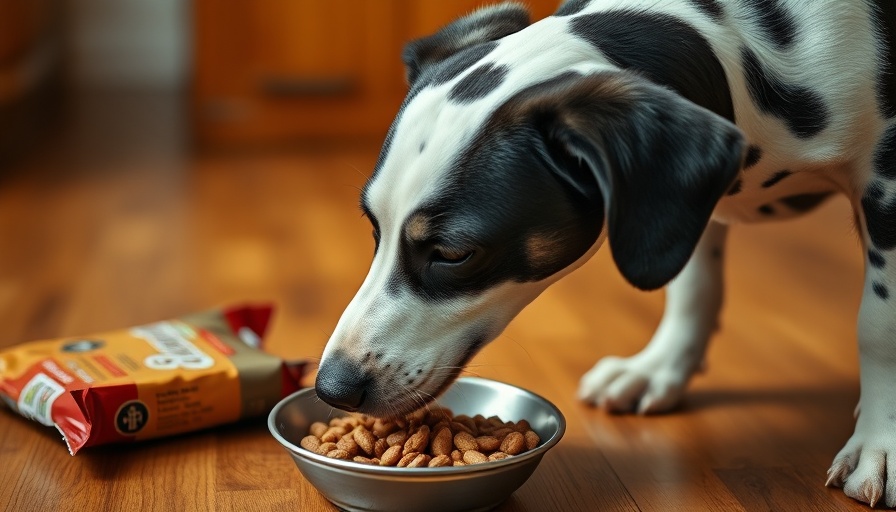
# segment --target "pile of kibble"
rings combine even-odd
[[[540,440],[527,421],[506,422],[495,416],[489,417],[460,415],[454,416],[448,408],[433,407],[410,414],[405,418],[389,420],[359,415],[331,419],[329,423],[315,422],[310,426],[309,433],[300,443],[302,448],[330,458],[348,460],[363,464],[414,468],[456,466],[461,466],[499,460],[521,454],[538,446]]]

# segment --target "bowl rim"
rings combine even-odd
[[[354,473],[361,473],[397,476],[437,476],[456,475],[496,470],[525,462],[534,458],[540,458],[561,440],[566,431],[566,420],[559,408],[541,395],[522,387],[495,380],[478,377],[460,377],[452,385],[462,382],[503,387],[522,392],[543,403],[555,416],[558,422],[557,428],[553,435],[534,449],[505,459],[485,463],[462,466],[452,466],[433,468],[401,468],[389,466],[375,466],[331,458],[311,452],[286,440],[277,430],[275,419],[279,412],[288,403],[305,395],[317,396],[314,387],[304,388],[284,398],[274,406],[268,416],[268,428],[273,437],[290,453],[308,461],[343,470],[347,469]]]

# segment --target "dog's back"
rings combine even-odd
[[[598,50],[603,33],[614,32],[613,43],[626,45],[619,60],[629,58],[636,70],[649,75],[654,72],[665,86],[681,68],[677,63],[703,57],[708,49],[724,71],[724,85],[716,81],[715,89],[727,86],[733,106],[730,114],[706,104],[717,113],[731,118],[745,134],[750,145],[745,170],[716,209],[715,218],[725,221],[750,221],[782,218],[805,212],[835,191],[861,195],[872,167],[868,159],[890,119],[896,114],[896,79],[892,70],[894,7],[888,0],[869,1],[807,2],[799,0],[738,1],[692,0],[665,1],[639,0],[601,0],[586,2],[572,0],[563,5],[557,13],[570,17],[574,29],[586,39],[598,40]],[[669,64],[667,69],[654,69],[662,65],[628,57],[646,52],[662,56]],[[688,44],[674,21],[679,20],[700,34],[702,40]],[[707,95],[697,83],[693,96]],[[637,34],[620,43],[618,34]]]

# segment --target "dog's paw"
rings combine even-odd
[[[640,354],[627,358],[609,356],[602,359],[588,372],[581,379],[578,393],[579,399],[613,412],[635,412],[642,414],[665,412],[675,407],[680,402],[691,372],[666,362],[652,360]]]
[[[884,424],[881,429],[862,428],[866,425],[857,425],[856,431],[836,457],[828,472],[827,486],[842,487],[845,494],[853,499],[866,503],[873,507],[880,502],[885,503],[887,507],[896,507],[896,432],[892,425],[888,429]]]

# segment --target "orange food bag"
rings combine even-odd
[[[72,456],[84,447],[115,442],[129,442],[183,433],[265,414],[282,398],[299,389],[304,363],[290,363],[262,351],[262,342],[273,308],[268,304],[217,309],[141,326],[83,337],[71,337],[25,343],[0,350],[0,394],[11,408],[26,417],[60,430]]]

